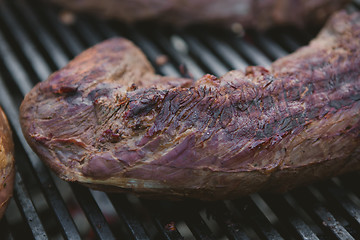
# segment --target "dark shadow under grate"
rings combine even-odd
[[[189,201],[175,202],[143,200],[131,195],[117,194],[108,194],[90,190],[81,186],[64,182],[60,180],[50,172],[28,146],[22,134],[19,122],[18,109],[24,96],[37,82],[45,80],[50,73],[62,67],[72,58],[85,49],[109,37],[122,36],[131,40],[142,49],[160,74],[179,76],[189,73],[196,79],[206,73],[211,73],[219,76],[234,68],[244,69],[248,65],[269,65],[273,60],[288,54],[308,42],[315,34],[289,29],[275,29],[266,33],[248,32],[244,38],[227,31],[192,28],[180,31],[154,26],[128,26],[113,22],[104,22],[87,16],[77,15],[74,24],[66,24],[60,21],[60,10],[38,1],[10,0],[0,2],[0,102],[7,115],[13,128],[16,147],[17,172],[14,195],[5,216],[0,223],[0,239],[185,239],[360,239],[360,190],[355,183],[360,180],[360,173],[354,173],[294,190],[282,195],[270,195],[256,194],[233,201],[211,202]],[[359,0],[349,6],[349,10],[360,9]],[[157,59],[165,55],[168,59],[162,64],[157,64]]]

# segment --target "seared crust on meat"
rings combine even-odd
[[[331,19],[315,40],[296,52],[273,63],[270,69],[259,67],[248,67],[245,72],[238,70],[230,72],[219,78],[207,74],[194,83],[189,79],[156,76],[142,53],[130,42],[121,38],[115,38],[99,44],[85,51],[73,60],[64,68],[51,75],[47,81],[38,84],[25,98],[20,109],[23,132],[30,145],[39,156],[63,179],[82,183],[94,188],[107,191],[131,191],[143,196],[172,197],[187,197],[209,200],[233,198],[258,191],[283,191],[318,179],[322,179],[360,168],[360,136],[360,13],[348,14],[341,11]]]
[[[4,113],[0,107],[0,169],[1,173],[0,184],[0,218],[2,217],[6,209],[8,203],[12,196],[14,179],[15,172],[14,159],[14,147],[13,143],[11,130],[6,117]]]

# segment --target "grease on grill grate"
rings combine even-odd
[[[123,36],[135,42],[145,53],[159,74],[179,76],[191,74],[195,79],[207,72],[219,76],[231,69],[243,69],[248,65],[269,65],[272,61],[293,51],[310,40],[315,34],[288,29],[278,29],[262,34],[250,32],[243,36],[221,30],[191,29],[184,31],[175,31],[164,28],[141,26],[131,27],[112,22],[103,22],[88,17],[60,11],[39,1],[9,0],[0,2],[0,101],[13,127],[16,146],[17,175],[14,196],[4,217],[0,224],[0,239],[185,239],[360,239],[360,189],[354,184],[360,180],[360,173],[353,173],[292,191],[283,195],[262,195],[256,194],[233,201],[211,202],[188,201],[182,202],[172,202],[143,200],[131,195],[109,194],[93,191],[83,187],[61,181],[51,173],[31,150],[23,137],[18,120],[18,108],[23,97],[35,83],[45,80],[50,73],[62,67],[72,58],[83,50],[107,38],[114,36]],[[349,6],[350,12],[360,8],[360,1],[356,0]],[[165,56],[166,61],[158,61]]]

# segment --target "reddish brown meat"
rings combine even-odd
[[[21,123],[25,137],[36,153],[63,179],[82,183],[97,189],[112,191],[132,191],[141,195],[154,195],[158,197],[187,197],[211,200],[232,198],[263,190],[282,191],[312,181],[329,177],[360,168],[360,136],[360,13],[349,15],[342,11],[332,18],[316,39],[296,52],[273,63],[270,69],[259,67],[248,67],[245,73],[239,70],[230,72],[220,78],[206,75],[193,84],[190,80],[156,76],[141,52],[129,41],[119,38],[109,40],[95,46],[79,55],[64,68],[51,75],[47,81],[38,84],[26,97],[21,106]]]
[[[4,214],[7,206],[12,196],[13,192],[13,187],[15,171],[14,160],[14,147],[12,139],[12,134],[6,117],[4,113],[0,107],[0,219]]]
[[[178,26],[183,26],[191,24],[207,23],[226,26],[230,26],[235,23],[239,23],[246,28],[254,28],[263,29],[278,25],[294,25],[298,26],[322,24],[330,14],[344,6],[350,0],[263,0],[259,1],[249,0],[151,0],[104,0],[100,1],[96,0],[77,1],[69,0],[51,0],[51,1],[73,10],[90,12],[103,17],[119,19],[128,22],[155,20],[159,22],[172,24]]]

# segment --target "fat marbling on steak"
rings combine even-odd
[[[172,197],[186,197],[210,200],[232,198],[263,190],[283,191],[305,183],[360,169],[360,13],[348,14],[342,11],[334,16],[316,38],[307,46],[288,56],[274,62],[268,70],[262,67],[248,67],[245,72],[239,70],[231,71],[219,78],[208,74],[195,82],[189,80],[157,76],[142,53],[130,42],[121,38],[115,38],[99,44],[83,52],[62,69],[54,73],[44,82],[38,83],[25,98],[21,106],[21,125],[25,136],[30,145],[43,161],[63,179],[84,184],[96,189],[108,191],[131,191],[143,196]]]
[[[351,0],[263,0],[259,1],[251,0],[153,0],[104,0],[100,1],[96,0],[77,1],[71,0],[50,0],[53,2],[73,10],[93,13],[101,17],[117,19],[127,22],[133,22],[153,20],[161,23],[165,23],[177,26],[184,26],[194,24],[212,24],[226,26],[230,26],[235,23],[241,24],[244,28],[250,28],[265,29],[273,26],[282,25],[294,25],[298,26],[322,24],[326,20],[329,15],[342,7]]]

